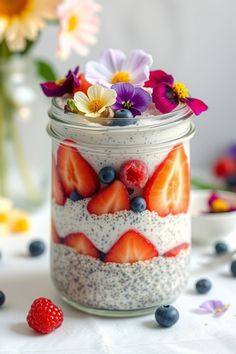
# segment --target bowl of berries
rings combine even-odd
[[[212,244],[221,239],[235,232],[236,234],[236,192],[221,191],[213,192],[209,190],[193,190],[191,194],[191,205],[192,233],[193,241],[198,244]]]

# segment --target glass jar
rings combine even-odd
[[[132,123],[126,126],[125,118],[116,118],[116,127],[109,118],[92,119],[70,113],[65,114],[55,99],[48,114],[51,119],[47,130],[52,139],[52,231],[51,254],[51,274],[56,287],[65,301],[80,310],[98,315],[111,316],[135,316],[149,313],[159,305],[172,303],[185,287],[189,274],[190,242],[191,244],[189,205],[190,182],[189,165],[189,141],[196,130],[190,118],[192,113],[185,105],[170,114],[132,118]]]
[[[0,195],[10,198],[16,206],[30,210],[34,209],[44,201],[48,191],[48,169],[50,158],[48,151],[50,147],[48,140],[45,136],[45,120],[41,118],[44,117],[47,110],[47,99],[42,95],[39,84],[40,80],[36,72],[36,68],[32,58],[24,55],[18,55],[6,60],[0,58],[0,164]]]

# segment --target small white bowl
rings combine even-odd
[[[236,211],[229,212],[215,213],[203,213],[208,210],[208,199],[212,191],[208,190],[193,190],[191,193],[191,204],[190,208],[192,223],[192,235],[193,241],[197,244],[211,245],[217,241],[222,240],[226,236],[227,236],[235,231],[235,237],[236,235]],[[217,191],[220,197],[227,201],[231,205],[236,205],[236,193],[230,192],[221,191]]]

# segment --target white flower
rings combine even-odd
[[[141,50],[134,50],[130,52],[127,57],[121,50],[108,49],[102,55],[99,62],[93,61],[88,62],[85,69],[85,74],[86,78],[90,83],[95,84],[99,84],[104,86],[109,87],[113,84],[120,83],[130,83],[136,86],[142,86],[144,82],[148,80],[149,76],[149,71],[153,61],[152,56],[148,54]]]
[[[60,22],[60,29],[58,41],[58,56],[62,59],[66,59],[70,54],[71,50],[73,50],[84,57],[88,54],[89,50],[88,46],[96,43],[96,35],[99,27],[98,20],[96,13],[100,10],[100,6],[93,0],[65,0],[58,8],[58,15]]]
[[[87,95],[81,91],[79,91],[74,95],[74,99],[76,106],[79,110],[81,112],[85,114],[85,116],[92,117],[98,117],[100,116],[102,112],[104,112],[106,108],[112,106],[116,101],[116,91],[112,89],[107,89],[101,86],[96,85],[88,87]]]
[[[0,0],[0,42],[6,39],[7,46],[12,52],[25,50],[27,40],[34,41],[37,37],[39,32],[45,25],[45,20],[54,19],[56,18],[56,8],[60,0]]]

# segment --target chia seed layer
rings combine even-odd
[[[121,211],[114,214],[105,214],[101,216],[91,215],[87,210],[87,204],[90,199],[86,199],[75,202],[68,199],[65,205],[61,206],[54,203],[52,209],[53,215],[53,219],[60,237],[63,238],[71,233],[80,232],[84,233],[94,244],[100,250],[106,253],[121,236],[124,233],[130,229],[137,231],[147,238],[156,248],[160,255],[180,244],[184,242],[190,243],[190,219],[188,214],[169,215],[166,217],[160,217],[157,213],[147,210],[141,213],[135,213],[131,210],[127,211]]]
[[[68,299],[82,305],[99,309],[122,310],[128,310],[141,309],[168,303],[176,298],[183,289],[187,281],[189,273],[189,249],[181,251],[178,256],[170,258],[158,257],[145,261],[141,261],[131,264],[104,263],[97,259],[91,257],[78,254],[72,249],[66,246],[58,244],[52,244],[52,276],[56,286],[61,293]]]

